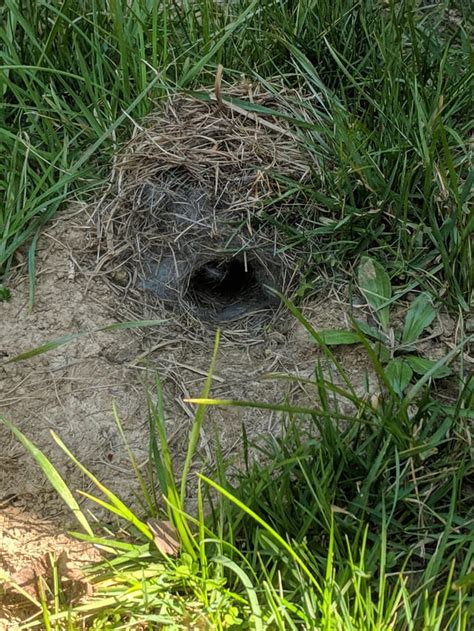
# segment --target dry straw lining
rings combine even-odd
[[[279,303],[271,288],[286,292],[295,280],[298,268],[296,253],[285,248],[284,236],[264,219],[265,215],[301,218],[301,204],[308,204],[307,200],[286,194],[291,182],[304,180],[309,174],[308,160],[286,120],[272,115],[257,115],[229,102],[218,105],[213,99],[201,100],[191,96],[177,95],[170,99],[147,120],[145,126],[136,128],[135,134],[117,161],[112,185],[95,211],[99,238],[98,267],[125,297],[131,310],[139,317],[154,315],[164,304],[185,320],[226,323],[227,328],[242,319],[251,320],[251,326],[272,318]],[[285,106],[273,95],[248,85],[228,88],[229,97],[249,100],[277,112]]]

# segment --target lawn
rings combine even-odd
[[[334,368],[344,387],[331,382],[318,363],[310,380],[317,393],[318,406],[302,408],[279,402],[212,400],[212,376],[218,345],[209,349],[210,369],[190,434],[183,472],[174,472],[165,427],[166,405],[158,378],[149,405],[151,467],[146,477],[136,468],[143,495],[144,513],[136,515],[87,471],[106,505],[121,518],[129,534],[97,532],[49,461],[13,426],[18,438],[32,453],[81,524],[79,538],[99,544],[107,552],[103,564],[92,569],[97,591],[88,599],[70,605],[57,580],[44,588],[34,605],[38,607],[37,629],[187,628],[212,629],[468,630],[472,624],[473,550],[472,429],[474,394],[472,374],[473,239],[472,104],[473,91],[472,8],[463,1],[426,2],[411,0],[254,0],[250,2],[119,0],[6,1],[0,9],[0,300],[8,300],[20,262],[28,269],[30,306],[35,307],[35,249],[43,227],[74,199],[94,199],[108,177],[115,153],[129,139],[133,126],[173,94],[211,88],[222,65],[225,86],[245,78],[286,99],[286,116],[310,158],[311,180],[293,184],[295,199],[304,198],[299,217],[294,212],[273,217],[269,206],[258,219],[273,223],[296,251],[305,253],[305,277],[299,292],[281,299]],[[235,475],[218,452],[215,472],[192,478],[197,498],[196,509],[188,512],[186,491],[206,408],[211,406],[264,407],[282,417],[284,434],[250,444],[243,429],[244,453],[261,453]],[[371,329],[354,322],[349,338],[325,338],[302,316],[304,296],[311,291],[316,269],[337,282],[350,282],[366,300],[375,317]],[[365,351],[382,386],[382,396],[371,399],[358,395],[332,347],[356,341]],[[419,342],[441,311],[456,319],[457,335],[451,349],[437,361],[428,361],[418,352]],[[172,545],[163,552],[164,526],[172,522]],[[351,415],[338,409],[337,396],[351,403]],[[397,330],[391,315],[404,308],[404,321]],[[166,522],[148,522],[151,515]]]

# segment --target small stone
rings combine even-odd
[[[474,332],[474,317],[469,317],[465,322],[465,332],[469,334]]]

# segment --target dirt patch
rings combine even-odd
[[[55,445],[49,430],[58,434],[82,463],[127,503],[137,508],[137,488],[112,410],[115,404],[130,446],[139,463],[145,467],[148,455],[148,428],[145,389],[148,375],[158,370],[164,387],[170,442],[178,470],[183,458],[195,409],[183,399],[200,394],[210,360],[212,332],[205,338],[197,338],[194,330],[185,338],[180,324],[168,311],[166,324],[140,334],[129,331],[97,333],[25,361],[2,365],[0,383],[0,413],[25,434],[53,461],[71,489],[94,491],[91,484]],[[6,360],[65,334],[95,329],[115,321],[120,302],[101,277],[82,272],[74,262],[82,251],[88,227],[87,214],[82,210],[46,231],[39,242],[36,299],[33,311],[28,310],[28,277],[20,275],[12,288],[12,300],[0,304],[2,325],[1,350]],[[280,318],[252,344],[241,344],[224,331],[217,365],[212,394],[225,399],[314,401],[314,393],[300,385],[261,379],[268,372],[292,372],[305,376],[311,376],[318,353],[306,331],[287,315],[281,314]],[[34,461],[6,428],[0,425],[0,506],[4,521],[0,538],[3,571],[31,563],[45,555],[30,533],[44,528],[44,539],[52,548],[56,545],[50,533],[78,527],[73,517],[42,475]],[[225,455],[239,460],[242,422],[251,438],[279,431],[279,422],[275,415],[264,411],[213,408],[208,411],[201,438],[200,451],[204,461],[212,461],[212,446],[217,431]],[[345,309],[337,297],[323,297],[320,304],[316,302],[306,310],[314,326],[321,328],[335,328],[345,324]],[[364,356],[355,350],[344,358],[349,372],[360,376]],[[14,539],[9,535],[16,514],[21,514]]]
[[[13,507],[7,507],[0,512],[0,535],[1,539],[0,566],[0,629],[14,629],[19,621],[25,622],[29,616],[36,616],[38,608],[32,603],[40,598],[40,580],[45,589],[51,589],[54,582],[52,564],[55,566],[64,592],[72,603],[85,596],[92,594],[93,588],[85,572],[85,568],[101,560],[101,553],[90,544],[72,539],[59,531],[57,525],[31,511]]]
[[[224,113],[206,104],[191,121],[200,130],[198,135],[191,133],[172,107],[166,119],[180,130],[167,131],[168,144],[163,142],[163,125],[140,131],[114,174],[111,186],[99,204],[78,207],[44,232],[38,244],[35,305],[28,309],[28,277],[19,271],[11,286],[12,300],[0,304],[1,321],[0,412],[51,459],[71,489],[95,492],[90,482],[53,442],[51,429],[61,437],[76,457],[124,502],[142,513],[138,489],[113,411],[115,405],[131,450],[144,473],[148,462],[147,388],[152,399],[154,375],[159,374],[163,385],[169,441],[177,472],[183,463],[195,409],[184,400],[200,394],[207,373],[216,326],[222,326],[222,336],[211,396],[226,399],[292,403],[309,406],[318,402],[315,387],[298,382],[265,378],[272,373],[293,374],[312,379],[316,362],[324,359],[306,330],[282,308],[268,286],[284,289],[297,286],[301,262],[285,254],[284,239],[273,229],[246,221],[273,200],[279,213],[293,212],[280,182],[272,179],[265,165],[280,166],[284,174],[303,177],[307,167],[294,157],[299,155],[287,126],[265,125],[233,108]],[[0,570],[8,576],[42,565],[46,551],[60,556],[73,542],[62,533],[77,524],[29,455],[4,425],[0,425],[0,509],[2,517]],[[241,456],[242,423],[250,439],[280,432],[280,419],[269,411],[252,409],[208,408],[198,447],[203,464],[212,463],[215,439],[220,442],[224,456],[238,464]],[[346,291],[313,278],[317,291],[304,307],[304,314],[316,330],[349,328]],[[335,350],[358,394],[375,395],[379,389],[364,352],[355,346]],[[58,337],[87,330],[92,334],[22,362],[8,363],[8,359]],[[148,329],[93,332],[108,324],[138,317],[161,319],[163,324]],[[224,194],[218,195],[209,183],[218,181]],[[95,508],[97,519],[112,518]],[[194,111],[185,101],[185,118]],[[293,159],[271,160],[272,153]],[[233,160],[225,162],[226,146]],[[243,159],[249,150],[255,160]]]
[[[54,430],[75,448],[78,458],[97,470],[116,491],[127,494],[127,476],[120,476],[121,482],[117,485],[117,470],[127,469],[124,455],[118,446],[119,441],[111,406],[115,402],[125,425],[132,444],[142,459],[146,457],[146,444],[140,452],[141,438],[147,421],[139,416],[144,396],[130,373],[127,361],[139,353],[136,338],[123,336],[119,351],[114,336],[99,333],[24,362],[3,365],[0,395],[2,415],[15,423],[43,449],[52,442],[50,430]],[[98,281],[88,287],[87,278],[78,281],[72,273],[70,252],[81,244],[81,235],[68,223],[67,249],[60,244],[61,228],[44,234],[38,253],[37,298],[32,312],[28,308],[28,287],[26,277],[19,278],[13,289],[11,302],[1,304],[3,328],[1,350],[5,358],[11,357],[68,333],[93,330],[110,322],[113,309],[105,287]],[[42,495],[43,482],[33,461],[22,459],[23,450],[14,438],[3,430],[1,487],[10,504],[18,505],[54,518],[63,513],[61,499]],[[75,468],[58,450],[55,459],[67,475]],[[75,477],[75,485],[89,487],[85,480]]]

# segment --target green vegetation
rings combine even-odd
[[[473,380],[462,385],[456,405],[442,404],[433,397],[433,388],[423,378],[405,396],[390,388],[390,378],[378,362],[374,363],[388,394],[372,402],[355,393],[344,370],[333,357],[333,370],[348,386],[344,389],[325,377],[319,364],[310,383],[321,404],[306,410],[289,405],[265,404],[266,408],[284,413],[286,420],[284,434],[250,446],[244,435],[244,453],[256,446],[262,458],[248,460],[242,473],[229,475],[226,462],[217,454],[218,467],[213,477],[189,475],[206,405],[260,406],[264,404],[208,399],[218,347],[217,337],[209,373],[189,437],[186,461],[181,479],[177,479],[167,441],[164,402],[159,381],[149,400],[151,466],[145,479],[132,457],[131,463],[143,492],[144,513],[166,519],[174,528],[174,549],[163,549],[163,536],[125,505],[80,464],[61,439],[53,433],[54,440],[93,483],[99,494],[80,493],[128,523],[129,537],[103,533],[89,520],[51,462],[20,431],[4,420],[36,460],[83,528],[77,538],[98,544],[107,554],[107,560],[90,571],[97,592],[83,604],[71,607],[58,587],[44,585],[43,602],[34,602],[42,613],[29,627],[79,629],[80,620],[88,620],[92,629],[119,628],[145,628],[354,629],[468,629],[472,606],[472,492],[468,486],[472,467],[469,434],[474,398]],[[197,514],[186,503],[188,484],[198,485]],[[292,304],[287,303],[319,345],[319,336]],[[328,346],[321,346],[328,359],[333,356]]]
[[[276,90],[281,83],[318,97],[319,107],[308,104],[305,118],[296,122],[314,159],[313,182],[304,189],[320,206],[320,216],[312,217],[313,229],[301,232],[289,221],[286,228],[297,242],[314,248],[314,264],[353,260],[369,249],[388,264],[401,282],[431,285],[452,304],[467,307],[473,289],[471,235],[474,220],[468,209],[473,180],[469,172],[469,134],[471,119],[473,53],[470,40],[468,3],[445,2],[426,4],[412,0],[396,1],[265,1],[216,3],[212,0],[169,2],[84,0],[40,2],[7,0],[0,9],[1,185],[0,267],[7,277],[14,253],[24,243],[30,244],[30,266],[34,258],[35,236],[66,199],[100,185],[121,140],[128,138],[131,126],[129,118],[140,119],[156,105],[156,100],[177,90],[212,83],[218,63],[224,64],[227,80],[238,80],[243,73]]]
[[[158,486],[166,499],[166,517],[175,527],[180,547],[177,557],[161,554],[148,523],[133,513],[87,472],[104,497],[95,499],[129,524],[130,539],[96,532],[53,467],[18,430],[13,429],[79,519],[83,539],[99,543],[110,553],[102,565],[93,569],[98,588],[91,600],[71,610],[56,581],[36,603],[40,612],[38,629],[79,629],[85,619],[92,629],[153,628],[403,630],[468,629],[473,609],[472,470],[470,427],[473,417],[474,383],[461,360],[467,337],[436,365],[417,364],[416,343],[434,313],[428,295],[460,315],[460,327],[473,299],[472,200],[469,135],[472,125],[473,56],[469,3],[451,0],[429,3],[412,0],[246,0],[242,2],[118,0],[5,0],[0,9],[0,300],[9,298],[11,270],[20,248],[27,248],[31,296],[34,300],[35,247],[39,231],[72,196],[87,197],[103,184],[115,152],[138,120],[174,91],[212,85],[218,64],[224,65],[226,81],[238,81],[243,74],[277,93],[282,85],[296,90],[286,103],[313,165],[311,183],[293,183],[294,193],[313,200],[319,212],[299,222],[264,209],[261,216],[286,232],[292,245],[308,250],[311,268],[323,265],[337,273],[359,264],[358,283],[380,324],[372,331],[353,325],[385,390],[375,401],[359,396],[326,342],[287,298],[287,306],[307,329],[346,386],[335,385],[318,364],[308,386],[315,387],[319,408],[296,409],[287,404],[210,400],[212,367],[197,409],[182,480],[176,480],[167,445],[164,402],[159,388],[150,398],[151,458],[150,479],[140,479],[145,513],[159,516]],[[262,406],[281,413],[287,426],[283,435],[251,446],[243,435],[245,450],[260,449],[262,465],[249,461],[237,480],[218,453],[216,475],[188,478],[206,405]],[[388,302],[417,292],[396,344],[405,344],[398,367],[383,360],[378,343],[385,343],[390,324]],[[456,392],[450,401],[438,396],[433,378],[446,374],[448,362],[456,358]],[[190,481],[198,487],[197,516],[190,516],[184,499]],[[317,97],[303,102],[297,94]]]
[[[432,378],[444,378],[452,373],[443,360],[439,366],[436,362],[418,354],[417,346],[423,339],[423,335],[436,317],[437,311],[433,303],[433,299],[428,292],[422,292],[413,301],[406,313],[403,328],[399,330],[391,325],[390,306],[393,301],[391,281],[389,276],[380,263],[364,255],[358,269],[359,289],[371,307],[376,326],[357,320],[353,321],[356,333],[340,330],[318,332],[320,340],[329,346],[344,345],[361,342],[361,333],[376,343],[373,348],[377,358],[385,367],[385,375],[391,387],[397,394],[401,394],[406,390],[415,374]]]

